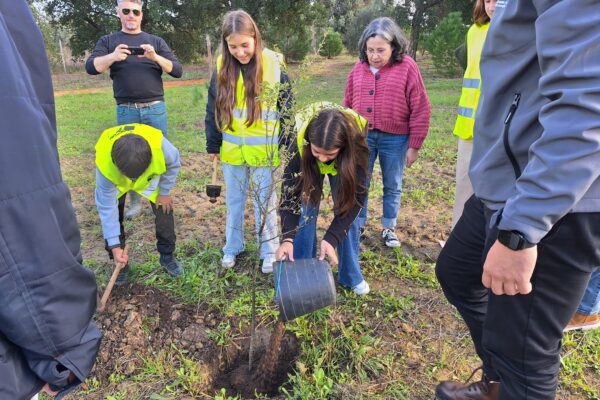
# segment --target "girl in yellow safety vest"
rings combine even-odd
[[[473,189],[468,174],[473,145],[473,135],[474,119],[478,104],[481,86],[481,78],[479,66],[482,49],[495,8],[496,0],[477,0],[474,9],[473,16],[474,24],[468,29],[466,44],[466,62],[459,59],[459,63],[466,64],[461,97],[459,103],[457,119],[453,133],[458,136],[458,149],[456,169],[456,180],[455,201],[453,211],[452,228],[456,225],[462,213],[464,204],[473,193]],[[457,54],[457,58],[461,58],[461,54]]]
[[[286,124],[286,115],[293,101],[288,77],[284,70],[283,55],[263,47],[260,31],[249,14],[242,10],[236,10],[225,14],[222,27],[220,54],[217,59],[217,72],[212,76],[209,89],[205,120],[207,148],[211,161],[220,157],[226,188],[226,242],[223,248],[222,266],[227,268],[235,265],[236,256],[244,250],[244,213],[248,189],[252,196],[257,236],[260,246],[263,272],[271,272],[275,251],[279,246],[275,186],[272,175],[279,162],[278,146],[285,142],[286,136],[281,130]],[[262,225],[262,235],[258,236]]]
[[[282,188],[282,199],[280,209],[282,224],[282,243],[276,254],[276,259],[280,260],[287,257],[291,262],[295,259],[315,258],[317,249],[316,230],[319,205],[322,196],[324,176],[327,175],[333,199],[333,218],[319,246],[319,256],[321,260],[328,258],[332,265],[337,265],[339,258],[338,281],[342,286],[352,289],[356,294],[365,295],[369,292],[369,284],[364,280],[359,263],[359,247],[360,221],[358,216],[367,196],[367,177],[369,162],[369,152],[365,138],[367,121],[351,109],[329,103],[314,103],[297,114],[295,124],[298,131],[296,146],[290,146],[293,156],[286,166]]]

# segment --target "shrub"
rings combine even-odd
[[[329,58],[335,57],[341,53],[344,47],[340,33],[330,31],[325,34],[324,38],[319,50],[319,55]]]
[[[439,23],[433,31],[426,35],[424,42],[425,49],[431,54],[434,67],[437,73],[446,76],[453,76],[460,75],[461,70],[454,56],[454,50],[462,44],[465,40],[466,28],[462,21],[462,17],[460,12],[452,12]]]
[[[273,40],[274,47],[280,51],[286,56],[286,60],[302,61],[311,49],[311,39],[309,29],[301,29],[286,35],[280,35],[277,39]]]

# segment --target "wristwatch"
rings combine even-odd
[[[533,247],[537,244],[529,242],[521,233],[517,231],[499,230],[497,239],[501,243],[507,247],[512,250],[521,250]]]

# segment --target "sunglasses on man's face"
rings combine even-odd
[[[130,12],[134,12],[132,13],[137,17],[141,15],[141,11],[140,9],[136,9],[122,8],[121,11],[123,14],[124,15],[129,15]]]

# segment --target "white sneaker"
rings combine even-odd
[[[353,290],[355,294],[360,295],[362,296],[367,294],[370,292],[370,288],[368,284],[365,280],[362,280],[360,283],[353,288],[351,289]]]
[[[382,238],[384,239],[386,247],[400,247],[401,243],[392,229],[385,228],[382,232]]]
[[[262,263],[261,269],[263,273],[271,273],[273,270],[273,265],[276,261],[274,255],[270,255],[265,258]]]
[[[234,265],[235,267],[236,260],[236,256],[234,255],[225,254],[222,259],[221,264],[223,268],[232,268]]]

